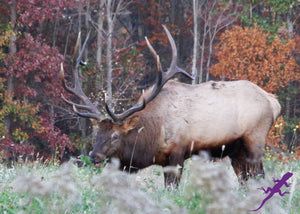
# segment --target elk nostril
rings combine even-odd
[[[95,164],[100,162],[98,158],[96,156],[92,156],[94,157],[91,157],[91,162]]]
[[[99,163],[105,159],[105,155],[101,154],[102,153],[98,153],[94,154],[92,152],[90,155],[91,162],[95,164]]]

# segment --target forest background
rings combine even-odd
[[[82,43],[87,32],[92,31],[83,57],[87,65],[80,67],[81,84],[86,94],[99,106],[99,110],[104,112],[104,96],[107,95],[112,107],[118,112],[128,108],[135,102],[145,88],[149,87],[155,80],[156,70],[155,63],[146,45],[144,37],[148,38],[158,52],[164,69],[168,66],[171,59],[171,50],[161,24],[166,25],[175,39],[178,51],[178,64],[187,71],[197,76],[193,82],[178,76],[179,81],[195,84],[211,80],[228,80],[247,79],[257,84],[269,92],[276,94],[282,106],[282,114],[272,128],[267,140],[268,149],[276,154],[277,158],[290,157],[300,158],[300,0],[228,0],[192,0],[188,1],[180,0],[167,1],[155,0],[118,0],[0,0],[0,161],[47,159],[66,160],[72,155],[88,154],[94,142],[92,122],[77,116],[61,97],[62,92],[68,99],[77,99],[66,93],[59,78],[60,65],[63,61],[68,82],[72,83],[72,68],[74,47],[78,33],[82,32]]]

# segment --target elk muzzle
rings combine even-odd
[[[104,154],[91,152],[89,154],[91,162],[95,164],[97,164],[103,161],[104,159],[105,161],[106,156]]]

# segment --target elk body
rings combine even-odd
[[[271,126],[280,112],[281,108],[276,98],[256,85],[248,81],[216,82],[211,81],[197,85],[191,85],[169,80],[173,76],[177,73],[181,73],[192,78],[189,74],[176,66],[176,46],[168,30],[164,27],[170,41],[173,55],[171,65],[167,72],[162,72],[158,56],[152,46],[148,43],[150,49],[157,62],[158,74],[156,84],[147,90],[140,98],[137,104],[122,114],[115,115],[106,104],[106,110],[111,118],[105,118],[87,98],[83,93],[81,88],[77,88],[75,74],[75,88],[70,88],[64,83],[66,89],[81,98],[85,105],[79,105],[65,99],[69,104],[73,105],[77,115],[94,119],[98,121],[98,129],[95,146],[90,156],[94,163],[99,163],[106,158],[115,157],[120,158],[120,168],[132,172],[155,164],[163,166],[183,166],[184,160],[202,150],[208,151],[212,157],[223,157],[230,156],[233,168],[240,181],[246,181],[249,177],[264,173],[261,158],[264,152],[265,140]],[[180,176],[170,172],[165,172],[165,184],[178,183]],[[77,108],[88,110],[89,113],[78,112]]]

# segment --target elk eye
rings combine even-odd
[[[114,141],[118,139],[119,135],[117,133],[113,133],[111,136],[111,140]]]

